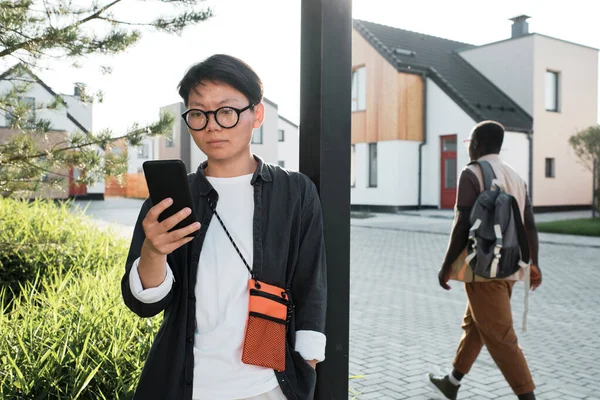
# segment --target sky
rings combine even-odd
[[[146,123],[157,119],[160,107],[178,102],[177,84],[191,65],[217,53],[226,53],[241,58],[254,68],[263,81],[266,97],[277,104],[281,115],[295,122],[299,120],[300,73],[300,0],[208,0],[205,4],[213,8],[215,16],[209,20],[186,29],[181,36],[144,31],[142,39],[125,53],[110,57],[91,57],[82,61],[82,67],[78,69],[59,64],[51,65],[50,69],[40,74],[40,78],[58,92],[72,94],[74,82],[84,82],[92,91],[100,89],[104,92],[104,103],[94,105],[94,131],[109,128],[117,135],[135,122]],[[382,24],[477,45],[508,39],[511,33],[511,17],[523,14],[533,17],[528,21],[531,31],[600,49],[600,26],[597,22],[595,1],[585,0],[558,1],[554,0],[506,0],[493,2],[477,0],[422,0],[417,2],[402,0],[353,0],[353,17]],[[156,2],[125,0],[114,9],[120,17],[139,18],[164,12],[165,8]],[[100,73],[100,65],[110,65],[114,72],[106,76]]]

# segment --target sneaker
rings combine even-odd
[[[456,400],[458,391],[461,385],[456,386],[451,383],[447,375],[443,377],[436,377],[432,374],[428,374],[429,384],[436,394],[443,395],[443,399]]]

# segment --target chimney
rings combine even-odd
[[[78,82],[76,82],[74,88],[73,95],[77,97],[80,97],[81,95],[81,90],[85,88],[85,84]]]
[[[513,21],[512,30],[512,34],[511,38],[517,38],[529,34],[529,27],[526,20],[532,17],[525,15],[522,15],[515,17],[509,19]]]

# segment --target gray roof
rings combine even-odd
[[[506,130],[520,132],[532,132],[533,118],[513,100],[458,54],[458,51],[477,47],[473,45],[400,29],[360,20],[354,20],[354,28],[389,62],[400,72],[419,73],[425,74],[430,78],[472,118],[477,122],[485,120],[494,120],[503,124]]]

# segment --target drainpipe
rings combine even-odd
[[[424,72],[421,76],[423,80],[423,141],[419,144],[418,163],[418,203],[417,208],[419,211],[422,207],[422,152],[423,146],[427,144],[427,76]]]
[[[529,143],[529,167],[528,176],[529,182],[528,187],[529,191],[529,195],[533,206],[534,202],[533,201],[533,132],[532,130],[527,134],[527,138]]]

